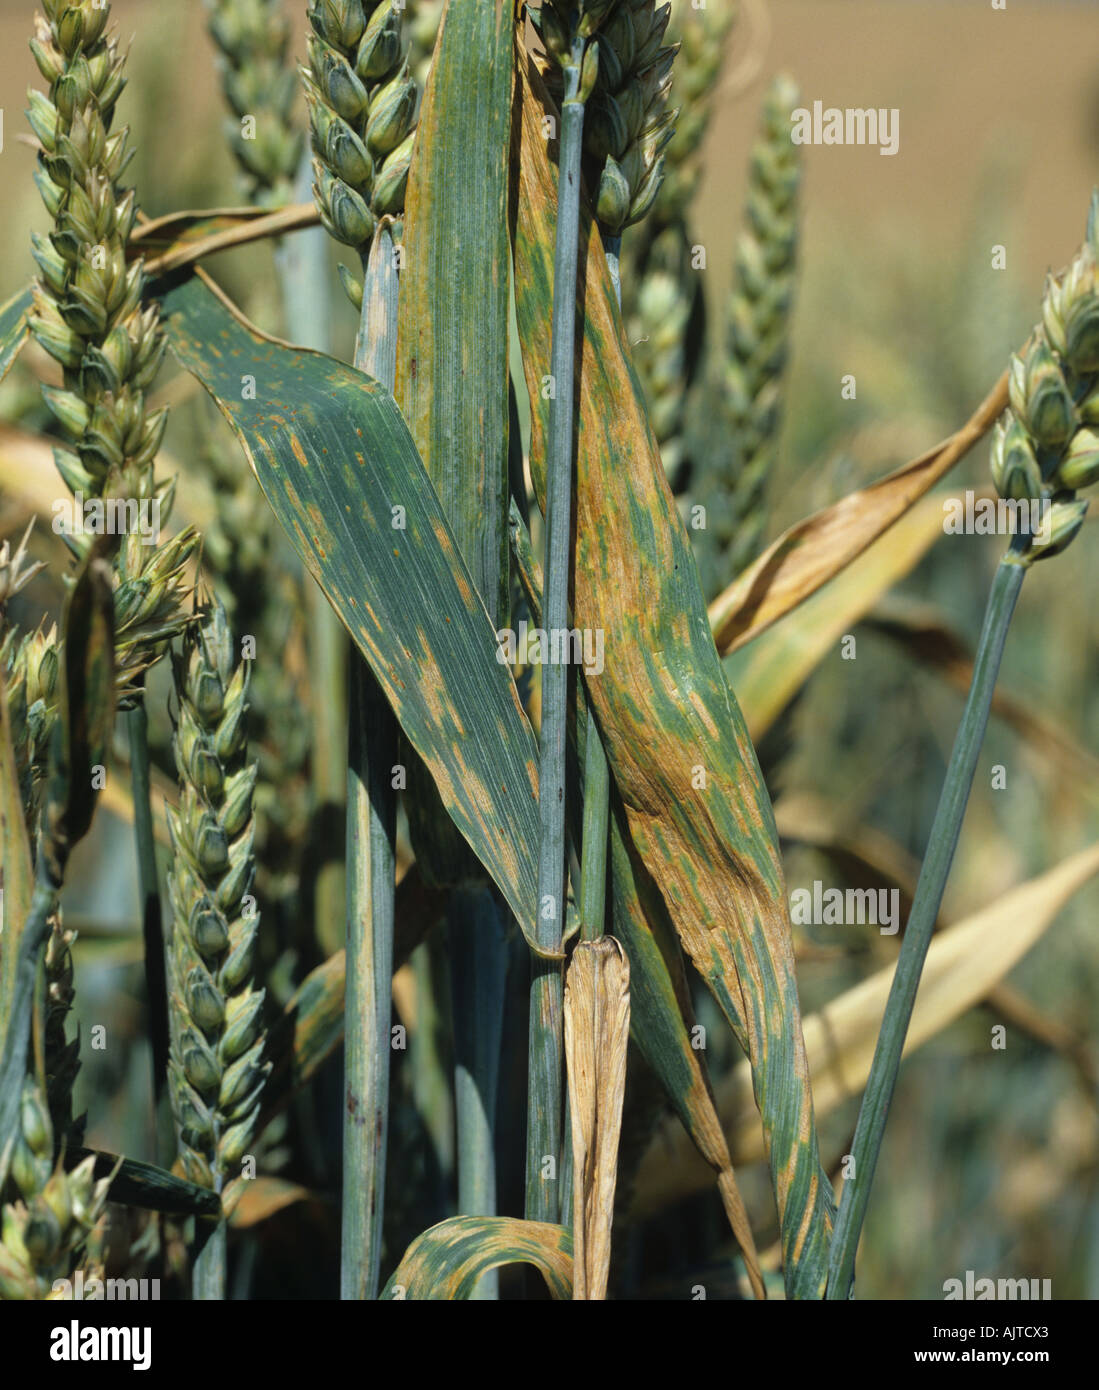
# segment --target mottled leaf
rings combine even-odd
[[[579,429],[576,465],[576,557],[573,601],[576,626],[605,635],[605,670],[585,683],[637,851],[658,885],[685,948],[722,1007],[750,1057],[780,1217],[787,1289],[792,1298],[820,1296],[834,1206],[828,1180],[821,1170],[804,1054],[782,868],[770,803],[742,716],[726,682],[711,636],[696,569],[642,405],[598,232],[584,212],[581,229],[583,331],[578,331]],[[517,312],[528,390],[533,406],[531,457],[536,487],[542,494],[547,414],[540,386],[549,364],[555,177],[543,135],[541,83],[534,69],[524,75],[518,211],[514,239]]]
[[[532,1264],[541,1272],[554,1300],[569,1300],[572,1293],[572,1240],[567,1230],[559,1226],[504,1217],[455,1216],[425,1231],[411,1244],[381,1295],[383,1300],[413,1299],[449,1301],[469,1299],[481,1276],[494,1268],[517,1263]]]
[[[498,661],[495,633],[457,548],[433,488],[393,398],[377,382],[320,353],[291,348],[255,330],[202,276],[177,283],[162,294],[166,327],[177,357],[207,388],[232,426],[279,521],[369,663],[408,739],[430,768],[445,807],[503,893],[533,949],[536,881],[530,847],[538,842],[536,746],[509,671]]]
[[[753,1235],[714,1104],[703,1051],[693,1046],[690,1031],[695,1022],[681,949],[663,898],[632,848],[624,811],[612,786],[612,810],[610,826],[610,902],[614,935],[622,942],[631,965],[631,1036],[661,1084],[674,1110],[699,1153],[712,1168],[731,1227],[741,1247],[756,1297],[765,1296]],[[513,510],[512,543],[518,572],[534,622],[541,623],[542,583],[540,569],[531,551],[528,534]],[[569,755],[576,762],[576,743],[584,744],[584,730],[569,730]],[[582,689],[577,696],[578,723],[587,714]],[[578,786],[581,778],[572,775],[572,782]]]

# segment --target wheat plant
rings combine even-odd
[[[601,0],[498,6],[482,0],[307,0],[207,0],[206,44],[229,113],[221,129],[249,203],[144,215],[125,179],[134,142],[117,117],[124,63],[106,3],[44,0],[29,45],[46,88],[28,99],[44,228],[31,236],[22,292],[0,308],[0,377],[18,361],[41,390],[0,431],[0,1298],[37,1301],[111,1269],[155,1273],[172,1299],[215,1301],[300,1290],[346,1301],[673,1298],[832,1300],[875,1291],[855,1255],[880,1209],[873,1184],[905,1051],[983,1002],[1094,1081],[1086,1045],[1002,980],[1099,864],[1093,844],[955,926],[941,912],[991,716],[1002,717],[1072,783],[1095,759],[996,685],[1023,579],[1039,560],[1086,550],[1084,491],[1099,480],[1099,194],[1081,251],[1046,287],[1040,324],[976,411],[942,446],[807,515],[766,547],[769,495],[780,485],[782,422],[814,427],[804,394],[785,392],[803,226],[793,78],[767,85],[727,305],[715,316],[694,231],[714,115],[752,123],[722,84],[740,7]],[[973,656],[943,620],[875,614],[966,694],[934,817],[911,820],[919,866],[882,829],[847,831],[838,795],[823,810],[771,795],[785,774],[773,729],[825,759],[824,736],[784,716],[836,644],[945,534],[931,489],[988,433],[996,494],[1010,516]],[[814,941],[791,909],[799,844],[908,898],[899,942]],[[141,972],[140,1007],[111,1024],[125,1044],[89,1067],[86,1034],[101,1009],[96,964]],[[136,881],[139,921],[112,927],[78,904],[98,852],[120,904]],[[929,759],[908,787],[894,770],[888,825],[927,793]],[[8,446],[35,461],[9,500]],[[96,524],[34,527],[61,503]],[[851,1141],[836,1128],[853,1091],[862,1101]],[[269,334],[236,304],[238,292],[281,329]],[[950,563],[979,567],[968,539]],[[165,135],[135,122],[143,148]],[[133,832],[107,839],[108,813]],[[142,31],[125,62],[146,61]]]

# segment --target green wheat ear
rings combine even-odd
[[[265,993],[252,987],[252,961],[259,920],[250,896],[254,877],[252,799],[257,767],[246,763],[247,664],[234,665],[231,636],[223,607],[216,601],[187,635],[173,670],[179,707],[173,747],[181,791],[178,807],[168,812],[174,859],[169,881],[171,924],[168,952],[171,1038],[170,1089],[184,1171],[190,1180],[219,1191],[234,1174],[251,1141],[258,1115],[260,1095],[271,1064],[263,1062],[264,1036],[260,1018]]]
[[[219,50],[218,67],[225,97],[237,120],[227,121],[227,139],[241,168],[249,200],[262,205],[278,206],[294,201],[294,183],[304,140],[294,121],[294,105],[297,94],[297,76],[289,59],[290,26],[282,0],[206,0],[209,12],[208,30]],[[255,128],[246,135],[243,122],[253,119]]]
[[[699,566],[707,593],[716,592],[742,572],[760,552],[766,521],[767,492],[776,457],[782,418],[782,397],[795,273],[800,156],[791,136],[791,113],[798,103],[798,89],[790,79],[781,75],[772,83],[764,103],[762,132],[752,152],[745,227],[736,251],[733,286],[727,306],[727,341],[722,376],[716,388],[721,424],[705,454],[706,470],[697,483],[695,499],[706,507],[706,529],[697,532]]]
[[[21,1199],[5,1204],[0,1219],[0,1299],[37,1300],[48,1298],[55,1280],[69,1277],[102,1238],[101,1222],[112,1177],[94,1181],[95,1156],[90,1155],[69,1173],[54,1156],[54,1132],[47,1106],[35,1079],[25,1079],[21,1105],[21,1128],[12,1157],[11,1174]]]
[[[127,260],[127,247],[137,216],[134,193],[119,182],[131,156],[127,129],[112,131],[124,62],[109,24],[110,9],[91,0],[44,0],[30,49],[49,86],[48,95],[32,90],[27,116],[40,146],[35,181],[53,223],[51,234],[31,238],[38,271],[28,323],[32,335],[61,368],[62,387],[43,387],[43,395],[68,444],[55,450],[56,465],[69,489],[88,498],[122,498],[157,507],[162,522],[170,510],[174,485],[156,480],[153,464],[167,425],[167,409],[149,411],[146,401],[167,348],[156,304],[144,306],[145,278],[142,260]],[[116,624],[119,709],[132,708],[140,699],[145,671],[158,660],[185,622],[178,611],[185,591],[184,571],[198,543],[189,529],[164,548],[146,544],[131,530],[117,563]],[[88,536],[65,537],[78,556],[87,550]]]
[[[307,13],[312,31],[308,43],[309,65],[302,69],[314,154],[314,195],[323,225],[332,237],[358,252],[364,273],[377,220],[385,215],[399,216],[403,206],[414,136],[413,125],[419,90],[401,53],[401,10],[390,0],[312,0]],[[343,268],[340,275],[352,303],[361,308],[362,280]]]

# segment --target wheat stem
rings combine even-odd
[[[376,1300],[379,1284],[388,1119],[391,999],[395,892],[396,797],[391,780],[397,757],[397,728],[390,707],[358,649],[350,653],[346,847],[347,877],[347,974],[341,1252],[341,1298]],[[375,235],[365,270],[363,302],[354,366],[392,390],[395,381],[398,282],[388,221],[381,222]]]
[[[562,109],[555,252],[551,363],[554,391],[550,406],[546,478],[545,624],[548,631],[567,629],[570,556],[574,374],[574,334],[579,231],[580,170],[585,106],[579,96],[584,40],[573,40],[571,64],[565,70],[565,94]],[[526,1213],[528,1219],[555,1222],[558,1216],[556,1169],[561,1157],[563,1031],[563,978],[560,960],[534,958],[531,966]],[[542,667],[542,718],[540,756],[540,839],[536,928],[539,944],[551,952],[561,954],[565,911],[565,769],[568,671],[566,665],[546,660]]]
[[[1000,563],[994,579],[975,660],[973,677],[930,834],[928,848],[920,873],[856,1127],[852,1148],[853,1172],[844,1185],[831,1247],[827,1299],[847,1299],[853,1282],[855,1258],[916,993],[958,841],[984,735],[1008,629],[1026,571],[1026,563],[1014,546]]]

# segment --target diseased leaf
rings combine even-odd
[[[504,1217],[459,1216],[442,1221],[422,1234],[410,1245],[380,1297],[384,1300],[410,1299],[448,1301],[469,1299],[481,1276],[492,1269],[516,1263],[532,1264],[541,1272],[554,1300],[569,1300],[572,1294],[572,1239],[568,1231],[559,1226]]]
[[[1037,878],[1015,888],[983,910],[936,934],[930,946],[904,1048],[905,1057],[986,997],[1048,929],[1071,897],[1099,872],[1099,845],[1093,845]],[[891,964],[838,997],[822,1010],[807,1017],[804,1029],[816,1109],[823,1116],[848,1097],[857,1096],[866,1082],[894,972]],[[640,1217],[707,1187],[710,1176],[676,1126],[666,1122],[657,1133],[637,1175],[635,1211]],[[716,1087],[718,1110],[737,1165],[761,1160],[764,1154],[753,1112],[751,1072],[743,1063]]]
[[[729,1019],[751,1059],[781,1223],[786,1285],[791,1297],[818,1297],[822,1291],[834,1203],[820,1165],[802,1039],[782,868],[770,804],[739,708],[729,690],[710,633],[696,569],[642,405],[598,232],[584,212],[581,229],[583,331],[577,342],[580,417],[576,467],[576,556],[573,603],[576,626],[605,637],[604,670],[585,681],[635,846],[662,892],[681,941]],[[549,363],[556,183],[542,131],[544,99],[536,70],[523,68],[520,176],[514,244],[518,324],[533,415],[531,456],[536,487],[542,494],[547,412],[540,385]]]
[[[611,936],[593,941],[580,941],[573,951],[566,977],[564,993],[564,1032],[570,1108],[574,1191],[573,1218],[574,1259],[573,1300],[605,1300],[610,1266],[612,1220],[617,1174],[630,1019],[629,964],[620,944]]]
[[[985,435],[1008,404],[1006,371],[967,423],[948,440],[866,488],[857,491],[789,528],[726,590],[710,603],[709,620],[718,649],[724,656],[745,644],[828,582],[896,522]]]
[[[506,613],[507,577],[508,311],[509,307],[508,176],[513,84],[513,12],[509,5],[490,0],[448,0],[420,116],[404,214],[405,268],[401,276],[396,397],[449,521],[457,544],[491,616]]]
[[[187,279],[163,291],[164,322],[177,357],[206,387],[237,434],[274,513],[373,670],[407,737],[430,768],[447,811],[500,888],[533,950],[536,880],[529,846],[538,841],[536,746],[510,673],[497,659],[495,635],[395,401],[377,382],[320,353],[290,348],[258,332],[203,277]],[[256,381],[255,400],[240,388],[245,377]]]
[[[19,353],[28,334],[27,314],[32,305],[32,295],[29,288],[17,294],[0,307],[0,382],[4,378]]]
[[[622,942],[631,965],[631,1036],[659,1081],[687,1133],[716,1176],[719,1191],[731,1228],[739,1242],[756,1298],[764,1298],[764,1287],[753,1235],[714,1104],[703,1051],[693,1046],[690,1031],[695,1022],[681,948],[662,896],[632,848],[625,813],[613,788],[610,828],[610,902],[614,935]],[[542,578],[524,527],[513,510],[512,543],[518,572],[534,622],[541,624]],[[582,747],[585,737],[579,721],[587,715],[582,689],[577,692],[578,726],[568,734],[570,760],[576,762],[574,732]],[[579,775],[569,774],[578,786]]]

